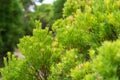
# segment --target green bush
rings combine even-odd
[[[4,62],[5,66],[3,69],[1,69],[2,76],[5,76],[1,78],[3,79],[1,80],[14,80],[12,79],[17,80],[30,80],[31,78],[32,77],[27,74],[29,71],[27,67],[30,67],[26,64],[26,60],[20,59],[15,59],[17,58],[13,55],[11,55],[10,51],[8,54],[8,58],[4,58]],[[25,76],[27,77],[24,77]]]
[[[64,55],[62,55],[59,63],[52,65],[50,70],[51,70],[50,76],[49,76],[48,80],[72,80],[70,72],[71,72],[71,68],[72,69],[81,62],[82,62],[81,58],[82,60],[82,55],[80,55],[78,54],[78,50],[72,49],[70,50],[65,52]]]
[[[5,66],[1,71],[1,72],[3,76],[2,80],[9,80],[13,79],[18,80],[37,80],[41,79],[44,80],[44,79],[46,80],[50,72],[50,66],[54,63],[58,62],[59,60],[60,55],[62,48],[57,42],[57,41],[52,38],[52,36],[51,32],[49,32],[48,28],[44,29],[45,30],[41,29],[41,24],[38,23],[40,22],[36,22],[36,29],[34,29],[33,34],[33,36],[27,36],[23,38],[20,40],[20,44],[18,46],[21,52],[25,57],[25,59],[16,59],[12,54],[12,59],[10,53],[8,56],[8,63],[5,59]],[[53,42],[54,41],[56,42]]]
[[[120,23],[119,25],[120,17],[120,11],[119,7],[120,5],[117,3],[120,3],[119,1],[110,0],[106,1],[98,0],[100,1],[92,0],[91,1],[85,0],[81,1],[77,0],[73,1],[71,0],[67,0],[66,4],[65,2],[64,14],[62,14],[66,17],[65,19],[61,19],[57,21],[53,24],[53,29],[56,33],[56,37],[58,38],[58,42],[60,42],[64,46],[67,48],[77,48],[83,53],[87,53],[86,51],[91,48],[97,49],[95,48],[99,46],[100,46],[102,42],[106,40],[113,41],[117,39],[118,39],[120,32]],[[75,5],[70,5],[73,4]]]
[[[64,15],[64,19],[60,19],[56,21],[55,22],[52,27],[52,29],[55,33],[53,37],[53,35],[47,28],[43,30],[41,29],[40,25],[37,21],[36,27],[33,31],[33,36],[27,36],[21,39],[19,45],[18,45],[21,52],[25,57],[25,59],[21,60],[21,62],[18,61],[20,60],[15,59],[16,62],[12,61],[8,55],[8,61],[6,67],[2,68],[1,71],[3,76],[2,80],[12,80],[10,79],[20,80],[24,76],[26,80],[79,80],[119,80],[120,78],[120,59],[119,61],[120,55],[120,39],[119,41],[120,33],[120,5],[120,1],[118,0],[73,0],[67,0],[67,1],[63,10],[64,12],[63,17]],[[18,68],[14,68],[14,65],[18,66]],[[22,74],[18,73],[20,70]],[[15,76],[12,75],[17,75],[17,79]],[[15,69],[18,72],[14,72]],[[7,74],[8,72],[9,70],[9,75]]]
[[[98,48],[97,53],[98,51],[98,55],[95,55],[95,51],[94,50],[90,50],[90,53],[89,53],[91,57],[91,60],[80,64],[82,64],[81,68],[80,66],[79,68],[78,66],[74,69],[71,70],[71,75],[73,80],[119,80],[120,78],[120,58],[119,60],[120,56],[120,40],[118,40],[114,42],[104,42],[100,48]]]

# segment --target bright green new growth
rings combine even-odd
[[[49,32],[47,28],[43,30],[39,27],[41,26],[38,21],[36,24],[36,28],[33,32],[33,36],[27,36],[23,38],[20,40],[20,44],[18,45],[21,52],[25,57],[25,59],[15,59],[13,56],[13,60],[9,59],[7,63],[5,61],[6,67],[1,70],[3,76],[2,80],[9,80],[13,79],[17,80],[21,80],[21,76],[25,80],[119,80],[120,78],[120,45],[120,40],[118,39],[120,34],[120,4],[120,0],[67,0],[63,12],[64,19],[60,19],[56,21],[55,22],[52,27],[54,32],[55,32],[55,36],[50,32]],[[21,71],[21,74],[17,72]],[[17,68],[14,66],[16,64]],[[7,74],[8,72],[9,70],[9,74]],[[13,71],[16,70],[16,72]]]
[[[81,63],[82,66],[80,67],[76,67],[76,68],[71,70],[71,75],[73,78],[73,80],[97,80],[95,79],[100,80],[98,79],[103,80],[119,80],[120,78],[120,74],[119,76],[120,72],[120,40],[118,40],[114,42],[104,42],[102,46],[99,49],[98,47],[97,53],[98,51],[98,55],[95,56],[94,54],[95,54],[93,50],[90,51],[91,60],[84,63]]]
[[[120,23],[119,25],[120,19],[120,11],[119,7],[120,5],[117,3],[120,3],[120,1],[110,0],[106,1],[100,0],[81,0],[83,1],[78,0],[72,1],[74,0],[68,0],[65,4],[64,10],[64,14],[62,14],[66,16],[66,18],[65,19],[61,19],[57,21],[53,24],[53,30],[56,31],[56,37],[58,38],[58,42],[59,42],[65,46],[65,47],[70,49],[71,48],[77,48],[79,49],[81,53],[89,53],[85,51],[87,51],[91,48],[96,49],[96,47],[100,46],[103,41],[107,40],[112,41],[118,39],[120,32]],[[69,4],[75,4],[77,5],[71,5]],[[78,5],[80,7],[75,7]],[[67,6],[68,4],[70,5],[69,6]],[[71,9],[72,11],[72,12],[70,11]],[[68,13],[70,14],[67,14]]]
[[[51,32],[49,32],[47,28],[43,30],[41,28],[41,24],[38,22],[36,22],[36,29],[34,29],[33,34],[33,36],[27,36],[25,37],[20,40],[20,44],[18,46],[21,52],[25,57],[25,59],[16,59],[13,55],[11,56],[9,52],[8,57],[8,62],[7,62],[5,57],[5,61],[5,69],[4,67],[1,71],[3,76],[2,80],[9,80],[13,79],[18,80],[37,80],[41,79],[44,80],[44,79],[46,80],[50,72],[50,65],[51,67],[52,63],[57,62],[59,58],[58,58],[60,50],[62,49],[57,49],[58,44],[54,43],[53,44],[53,40]],[[56,45],[56,49],[55,47]],[[56,55],[55,53],[56,51]]]
[[[1,72],[3,77],[2,78],[1,80],[14,80],[12,79],[16,80],[27,80],[28,77],[30,80],[30,76],[27,75],[26,72],[26,67],[27,67],[29,66],[26,66],[25,61],[25,60],[20,59],[16,59],[16,57],[9,52],[8,53],[8,61],[7,58],[4,58],[4,61],[5,67],[0,70],[0,72]],[[25,79],[23,79],[24,77],[25,76],[26,76]]]
[[[72,49],[72,50],[66,52],[64,56],[63,54],[62,57],[59,63],[58,63],[51,67],[51,74],[48,79],[49,80],[63,80],[70,79],[68,80],[72,79],[70,77],[70,69],[74,68],[79,62],[77,61],[80,60],[77,53],[79,52],[77,51]]]

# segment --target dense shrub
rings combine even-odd
[[[37,21],[36,28],[33,32],[33,36],[27,36],[23,38],[20,40],[20,44],[18,45],[21,52],[25,57],[25,59],[21,60],[20,65],[18,65],[19,61],[15,59],[15,63],[10,59],[6,62],[4,63],[8,63],[5,68],[1,69],[2,74],[3,76],[2,80],[9,80],[13,79],[20,80],[19,76],[21,75],[21,77],[24,75],[25,79],[26,80],[31,80],[29,79],[36,80],[89,80],[119,80],[120,78],[119,73],[120,75],[120,40],[118,39],[120,34],[120,5],[120,1],[118,0],[69,0],[65,3],[64,12],[64,19],[60,19],[56,21],[55,22],[52,27],[53,31],[55,32],[55,36],[50,32],[49,32],[47,28],[43,30],[39,27],[41,26]],[[25,74],[19,74],[18,72],[14,72],[14,70],[20,71]],[[14,69],[12,65],[16,65],[19,67]],[[16,76],[10,76],[15,74],[19,77],[16,78]],[[10,69],[9,75],[7,74]],[[24,69],[23,66],[27,66]]]
[[[53,30],[56,31],[56,37],[58,38],[58,42],[62,43],[65,47],[70,48],[77,48],[81,50],[86,53],[87,50],[91,48],[95,48],[101,45],[101,41],[102,42],[106,40],[112,41],[118,39],[120,32],[120,23],[119,25],[120,17],[120,11],[119,7],[120,5],[118,4],[120,1],[108,0],[109,1],[98,0],[100,1],[93,0],[89,0],[91,1],[85,0],[81,1],[77,0],[73,1],[74,0],[68,0],[65,4],[64,13],[63,15],[67,18],[63,19],[62,19],[55,22],[53,26]],[[75,5],[72,5],[73,4]]]
[[[70,75],[71,69],[72,69],[82,61],[82,55],[80,55],[78,54],[78,50],[72,49],[70,50],[65,52],[65,54],[61,56],[61,58],[60,62],[56,64],[51,66],[51,72],[49,77],[48,80],[71,80],[72,78],[71,77],[71,73]]]
[[[4,68],[1,70],[3,77],[2,79],[5,80],[9,80],[13,79],[18,80],[37,80],[41,79],[46,80],[50,72],[50,66],[54,63],[58,62],[59,60],[60,54],[62,50],[61,46],[59,45],[58,45],[57,41],[53,42],[55,40],[52,37],[51,31],[50,33],[48,29],[49,28],[47,28],[43,30],[41,28],[41,23],[40,25],[37,21],[36,28],[33,32],[33,36],[32,37],[28,36],[27,36],[20,40],[20,44],[18,46],[21,52],[25,57],[25,59],[16,59],[13,55],[12,57],[9,53],[8,58],[8,63],[5,59],[5,68]],[[8,75],[5,77],[3,76]],[[14,68],[15,66],[15,70]]]
[[[98,48],[97,53],[98,51],[98,55],[95,55],[95,51],[94,50],[90,50],[90,53],[89,53],[91,57],[91,60],[84,63],[80,63],[80,65],[79,65],[74,69],[71,70],[71,75],[73,80],[119,80],[120,78],[120,58],[119,60],[120,56],[120,40],[118,40],[114,42],[104,42],[100,48]]]

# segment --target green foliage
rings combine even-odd
[[[32,78],[27,74],[26,75],[27,72],[26,67],[29,67],[27,66],[26,66],[25,62],[26,64],[25,60],[21,59],[15,59],[17,58],[13,55],[11,55],[10,51],[8,54],[8,58],[4,58],[4,61],[5,67],[0,70],[2,72],[2,76],[5,76],[1,78],[3,79],[1,80],[14,80],[12,79],[17,80],[27,80]],[[19,61],[19,65],[18,63]],[[27,77],[24,77],[25,76]]]
[[[75,13],[77,9],[79,9],[81,5],[79,4],[80,2],[80,0],[66,0],[68,1],[64,4],[63,15],[64,17],[72,15],[74,15],[74,13]]]
[[[53,8],[51,4],[43,4],[39,6],[38,5],[35,9],[35,12],[33,14],[33,19],[36,20],[40,21],[42,24],[42,28],[44,29],[46,27],[50,27],[52,25],[50,20],[51,20],[52,15],[53,17]]]
[[[29,79],[36,80],[119,80],[120,78],[120,59],[119,61],[120,55],[120,40],[118,39],[120,36],[120,5],[120,1],[118,0],[68,0],[65,4],[64,11],[64,19],[60,19],[56,21],[55,22],[52,27],[52,29],[55,33],[54,32],[55,37],[47,28],[43,30],[42,30],[39,23],[37,21],[36,27],[33,31],[33,36],[27,36],[23,38],[20,40],[20,44],[18,45],[21,52],[25,57],[22,62],[18,65],[19,61],[15,60],[15,64],[13,63],[14,61],[8,60],[8,64],[10,61],[13,64],[10,64],[4,68],[2,70],[3,79],[7,80],[11,80],[11,78],[18,80],[21,80],[18,78],[16,78],[12,76],[11,75],[24,76],[26,79],[24,80],[31,80]],[[12,67],[16,64],[18,66],[19,66],[17,71],[22,70],[23,75],[17,72],[12,72],[12,71],[16,70]],[[11,72],[9,76],[5,73],[9,71],[10,68]],[[24,69],[23,66],[27,66]],[[8,79],[5,79],[7,75]]]
[[[35,26],[34,21],[36,21],[32,18],[36,16],[35,15],[34,13],[35,11],[36,12],[35,8],[39,5],[36,5],[36,2],[41,3],[44,1],[42,0],[20,0],[20,1],[23,6],[23,21],[24,23],[22,25],[24,29],[24,34],[27,35],[32,35],[32,31],[34,27],[35,29]],[[32,10],[31,12],[31,7],[33,7],[34,11],[34,12]]]
[[[63,11],[64,5],[64,3],[68,0],[55,0],[53,4],[53,19],[56,20],[62,18]]]
[[[43,2],[45,0],[19,0],[21,1],[23,5],[25,10],[27,10],[24,12],[28,11],[29,7],[29,6],[34,5],[36,5],[35,2]]]
[[[114,42],[104,42],[102,46],[99,49],[98,47],[97,53],[98,51],[98,55],[95,56],[94,54],[95,54],[93,50],[89,52],[91,53],[89,53],[91,56],[91,60],[88,62],[82,63],[83,66],[79,67],[74,68],[76,69],[71,70],[71,74],[73,78],[73,80],[79,80],[77,79],[82,80],[119,80],[120,78],[120,58],[119,60],[120,56],[120,40],[118,40]]]
[[[21,52],[25,57],[25,59],[23,59],[23,64],[22,61],[22,60],[17,59],[13,57],[9,59],[9,55],[8,58],[8,65],[6,65],[6,60],[5,63],[5,68],[3,68],[1,72],[2,72],[3,78],[1,79],[5,80],[9,80],[13,79],[17,80],[21,80],[21,78],[23,79],[25,76],[25,79],[24,80],[30,80],[30,79],[34,80],[43,79],[41,80],[46,80],[50,72],[50,66],[54,63],[58,62],[59,60],[59,58],[62,48],[60,48],[60,46],[56,41],[54,42],[53,43],[54,39],[53,40],[52,36],[51,32],[48,31],[48,28],[44,29],[45,30],[41,29],[41,24],[38,22],[36,22],[36,29],[34,29],[33,34],[33,36],[27,36],[23,38],[20,40],[20,44],[18,46]],[[9,75],[6,74],[9,72]],[[22,64],[19,64],[17,63],[21,63]],[[14,68],[15,66],[15,70]],[[10,72],[9,70],[10,68]],[[16,76],[17,74],[17,78]],[[22,77],[20,78],[18,77]],[[16,70],[17,69],[19,70]]]
[[[51,34],[47,29],[43,30],[41,30],[39,26],[41,25],[37,25],[37,27],[35,30],[34,28],[33,35],[32,37],[28,36],[27,36],[20,40],[21,43],[19,44],[19,48],[23,55],[26,56],[26,57],[29,61],[31,64],[31,65],[35,66],[36,63],[37,64],[38,62],[41,64],[36,65],[36,67],[34,68],[40,68],[40,69],[46,65],[46,64],[48,65],[44,67],[48,67],[47,66],[49,67],[49,63],[52,61],[48,60],[47,60],[52,54],[52,52],[50,48],[52,48],[51,43],[52,45],[53,40],[51,36],[50,36]],[[35,55],[32,54],[34,53]]]
[[[32,31],[33,31],[33,29],[35,28],[34,19],[33,19],[33,13],[32,12],[27,13],[23,15],[26,15],[23,20],[25,22],[22,25],[24,29],[24,33],[25,35],[32,35]],[[27,14],[27,15],[26,14]]]
[[[52,48],[51,50],[52,46],[53,40],[51,32],[48,32],[48,28],[47,28],[43,30],[42,30],[40,26],[42,25],[38,23],[37,23],[36,27],[37,26],[35,30],[34,28],[33,35],[34,36],[30,37],[28,36],[23,38],[21,41],[20,45],[19,43],[19,48],[22,53],[26,58],[28,62],[34,69],[38,75],[37,74],[37,79],[42,78],[40,79],[44,79],[46,80],[46,79],[49,74],[49,70],[51,69],[49,69],[52,64],[52,63],[54,60],[56,55],[54,55]],[[37,64],[39,65],[36,65]]]
[[[56,36],[58,38],[58,42],[59,42],[65,46],[65,47],[69,49],[73,48],[77,48],[81,50],[81,49],[86,47],[90,45],[89,44],[88,42],[90,42],[89,35],[87,35],[87,32],[83,32],[82,29],[78,28],[81,26],[77,27],[73,22],[75,22],[72,20],[74,20],[72,16],[69,17],[63,20],[58,20],[58,22],[55,22],[54,26],[53,24],[53,30],[56,30],[57,33]],[[77,32],[80,34],[75,33]]]
[[[71,50],[66,52],[65,54],[61,56],[61,58],[60,62],[56,64],[51,67],[51,74],[48,79],[49,80],[57,80],[55,79],[60,80],[71,80],[70,71],[70,70],[76,66],[80,61],[78,60],[80,60],[82,56],[78,55],[78,51],[73,49],[71,49]]]
[[[52,16],[53,16],[53,14],[52,5],[50,4],[42,4],[38,6],[35,6],[34,8],[34,12],[28,11],[27,13],[25,10],[24,14],[24,18],[23,21],[24,19],[23,27],[24,25],[25,34],[28,35],[32,35],[32,31],[35,27],[34,21],[37,20],[41,22],[42,24],[42,28],[45,29],[45,27],[49,27],[50,28],[52,24],[52,21],[50,21]]]
[[[73,48],[77,48],[81,50],[86,53],[87,50],[91,48],[95,48],[101,45],[101,41],[102,42],[105,40],[113,40],[111,41],[118,39],[118,37],[120,33],[120,26],[119,22],[120,18],[119,19],[120,15],[119,4],[118,6],[119,1],[109,0],[108,3],[105,1],[99,0],[101,1],[91,1],[85,0],[81,1],[75,0],[76,1],[68,0],[67,0],[66,4],[65,2],[64,14],[62,14],[66,16],[66,18],[65,19],[61,19],[57,21],[53,24],[53,30],[56,31],[56,37],[57,37],[59,42],[63,44],[65,47],[69,48],[69,47]],[[75,7],[80,4],[82,4],[82,8],[80,7]],[[77,5],[66,6],[69,4],[75,4]],[[110,10],[106,7],[113,8]],[[103,5],[98,7],[99,6],[97,4]],[[104,8],[104,11],[100,11],[103,10]],[[110,4],[112,5],[107,5]],[[73,9],[74,7],[74,11]],[[67,14],[68,13],[70,14]]]
[[[19,1],[20,0],[6,0],[8,1],[1,0],[0,3],[0,7],[1,5],[0,10],[0,56],[4,54],[8,51],[14,50],[13,49],[15,46],[17,42],[18,44],[18,39],[20,38],[23,32],[23,27],[21,26],[22,22],[22,12],[23,14],[22,6]]]

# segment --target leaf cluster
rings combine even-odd
[[[27,36],[23,38],[20,40],[20,44],[18,45],[21,52],[25,57],[26,58],[22,61],[25,61],[25,65],[27,65],[26,70],[22,72],[28,72],[28,70],[30,74],[25,74],[30,76],[25,76],[26,80],[30,78],[34,80],[119,80],[120,78],[120,59],[119,61],[120,55],[120,42],[119,38],[120,32],[120,14],[120,5],[120,1],[118,0],[68,0],[65,4],[64,11],[64,19],[60,19],[56,21],[55,22],[52,27],[54,34],[46,29],[42,30],[38,21],[36,24],[36,28],[33,31],[33,36]],[[6,70],[6,67],[2,69],[2,73],[6,74],[8,70],[10,69]],[[11,70],[15,68],[10,66],[18,63],[12,63],[7,66],[8,68],[9,66]],[[24,68],[20,66],[23,66],[24,62],[19,66],[20,69]],[[8,80],[15,77],[11,76],[6,80]],[[4,78],[8,75],[3,75],[3,78],[5,80]],[[11,73],[9,74],[15,74],[15,72]],[[19,73],[15,75],[19,75]],[[19,80],[21,79],[17,79],[15,80]]]

